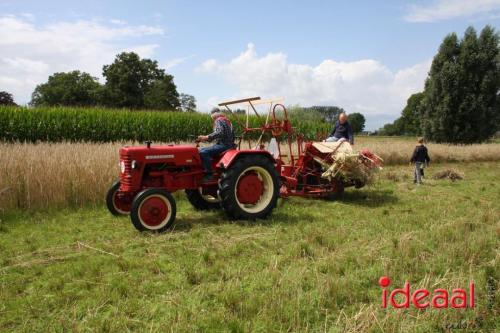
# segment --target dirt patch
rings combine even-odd
[[[455,170],[451,169],[447,169],[438,172],[433,175],[433,179],[439,180],[440,179],[449,179],[452,181],[463,180],[463,175]]]

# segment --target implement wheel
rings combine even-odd
[[[272,211],[276,205],[279,194],[279,177],[274,165],[267,157],[260,155],[248,155],[240,158],[228,169],[222,175],[219,184],[219,192],[221,199],[221,205],[226,214],[231,218],[236,219],[254,219],[267,217]]]
[[[328,200],[338,200],[342,198],[345,190],[343,182],[339,180],[334,180],[333,183],[333,191],[325,198]]]
[[[147,189],[137,194],[133,201],[131,211],[131,220],[135,228],[140,231],[151,230],[149,231],[163,232],[172,226],[176,216],[176,205],[175,200],[169,192],[161,189]]]

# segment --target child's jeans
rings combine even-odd
[[[422,178],[421,180],[422,175],[421,173],[421,169],[423,165],[423,163],[421,162],[417,162],[415,163],[414,178],[414,182],[420,184],[422,183]]]

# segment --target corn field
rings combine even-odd
[[[11,142],[15,141],[26,142],[94,142],[141,141],[148,140],[159,142],[169,142],[190,141],[192,135],[208,134],[212,129],[211,119],[208,114],[195,113],[116,110],[97,108],[68,108],[62,107],[44,108],[0,107],[0,140]],[[331,128],[330,124],[300,121],[292,119],[292,123],[298,132],[309,138],[315,138],[320,133],[325,133]],[[249,119],[251,127],[258,127],[260,120],[254,116]],[[238,122],[233,120],[236,134],[240,134],[242,130]]]

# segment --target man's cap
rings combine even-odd
[[[210,115],[211,114],[221,113],[221,110],[218,108],[214,108],[210,111]]]

